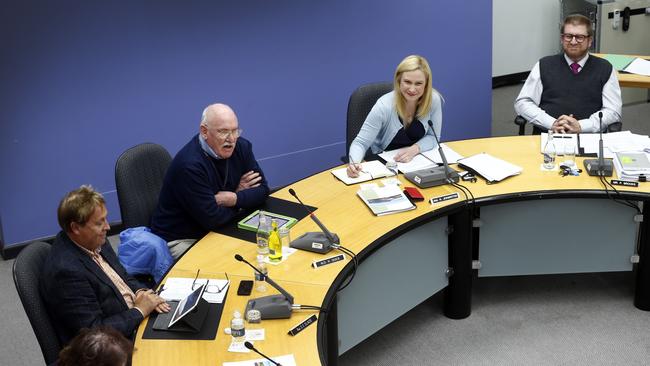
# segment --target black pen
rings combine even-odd
[[[161,287],[156,291],[155,292],[156,295],[160,295],[164,290],[164,285],[165,284],[161,285]]]

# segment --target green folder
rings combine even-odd
[[[621,55],[607,54],[602,57],[604,58],[611,63],[614,68],[619,71],[622,71],[636,58],[632,56]]]

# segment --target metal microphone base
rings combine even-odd
[[[436,167],[428,168],[404,174],[405,178],[420,188],[426,188],[448,184],[452,182],[455,183],[459,181],[459,175],[453,168],[447,167],[447,173],[445,173],[445,166],[438,166]]]
[[[603,159],[603,163],[601,167],[600,159],[584,159],[584,166],[586,171],[589,176],[600,176],[609,177],[613,175],[613,164],[612,160],[608,159]]]
[[[321,232],[307,232],[294,240],[290,243],[290,247],[293,248],[317,253],[324,254],[328,253],[333,249],[329,240],[325,234]],[[332,233],[332,234],[337,245],[339,240],[336,234]]]
[[[270,319],[283,319],[290,318],[292,310],[292,304],[282,295],[270,295],[267,296],[249,300],[246,306],[245,314],[248,314],[249,310],[253,309],[260,310],[261,320]]]

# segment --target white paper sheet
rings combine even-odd
[[[650,61],[640,58],[636,58],[623,70],[630,73],[642,75],[646,76],[650,76]]]
[[[194,282],[194,278],[181,278],[171,277],[166,280],[164,284],[163,290],[160,295],[163,298],[168,301],[178,301],[187,296],[192,290],[192,285]],[[208,286],[216,285],[219,289],[224,288],[220,293],[209,293],[204,290],[203,299],[210,303],[222,303],[229,286],[229,281],[222,279],[214,279],[198,278],[195,284],[204,284],[207,282]]]
[[[404,174],[423,169],[430,168],[443,163],[443,161],[437,149],[438,148],[423,152],[422,152],[414,157],[410,162],[406,163],[397,162],[397,166],[399,171]],[[462,156],[444,144],[441,144],[444,153],[449,164],[454,164],[458,160],[463,158]],[[386,151],[378,155],[383,159],[387,161],[394,161],[394,156],[398,153],[400,149]]]

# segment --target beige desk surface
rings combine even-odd
[[[650,77],[636,74],[624,73],[618,72],[618,77],[620,86],[623,87],[646,88],[650,88]],[[650,56],[630,55],[626,56],[638,57],[650,60]],[[608,54],[594,54],[595,56],[602,57],[606,56]]]
[[[256,254],[255,244],[215,233],[209,233],[176,263],[169,276],[192,277],[198,267],[202,272],[227,273],[233,280],[215,341],[198,341],[142,340],[143,326],[138,330],[133,365],[220,365],[225,361],[238,361],[258,358],[253,354],[239,354],[226,352],[230,339],[222,331],[228,326],[233,309],[243,310],[248,297],[236,296],[236,288],[241,278],[252,279],[252,270],[232,257],[237,253],[252,262]],[[358,185],[347,186],[340,182],[327,170],[293,184],[273,194],[277,197],[292,201],[287,188],[293,188],[305,203],[317,207],[316,214],[330,229],[339,235],[342,245],[358,253],[379,240],[385,234],[421,216],[435,214],[437,210],[460,203],[464,195],[460,193],[460,199],[448,201],[433,206],[428,203],[429,198],[457,191],[453,186],[443,186],[421,190],[427,200],[417,204],[416,210],[376,218],[356,195]],[[602,187],[598,179],[587,175],[560,177],[557,172],[540,171],[540,136],[513,136],[448,142],[448,145],[465,157],[484,151],[524,168],[522,175],[509,178],[497,184],[488,185],[481,179],[476,183],[466,183],[478,201],[492,197],[511,196],[528,192],[549,191],[552,195],[561,191],[600,192]],[[298,251],[279,266],[269,266],[269,275],[291,292],[298,304],[322,305],[329,288],[346,263],[340,262],[315,271],[309,264],[321,255]],[[295,337],[290,337],[285,332],[313,312],[302,312],[287,320],[267,320],[260,324],[266,331],[266,341],[256,342],[262,351],[272,356],[293,353],[299,365],[320,365],[315,324]],[[290,235],[295,237],[307,231],[319,231],[316,225],[306,217],[294,226]],[[650,192],[650,183],[637,188],[620,187],[621,192]],[[581,167],[583,158],[577,158],[577,162]],[[399,176],[405,185],[412,185]],[[271,289],[267,294],[276,292]]]

